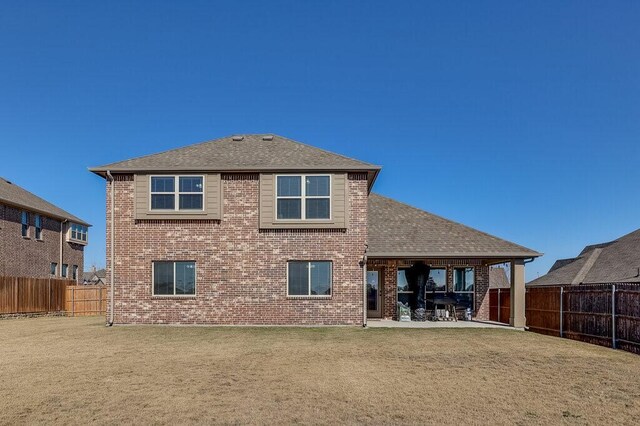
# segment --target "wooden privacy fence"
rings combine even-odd
[[[640,354],[640,283],[608,283],[600,284],[526,287],[526,312],[527,326],[530,331],[582,341],[620,349]]]
[[[12,277],[0,276],[0,314],[20,314],[43,313],[64,311],[65,307],[65,289],[69,281],[60,279],[46,278]]]
[[[68,316],[81,316],[106,315],[107,303],[107,287],[98,285],[75,285],[66,287],[66,312]]]
[[[489,302],[490,320],[493,321],[508,324],[510,323],[510,304],[511,300],[510,295],[510,289],[506,288],[505,289],[499,288],[497,289],[489,289]]]

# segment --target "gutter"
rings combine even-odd
[[[115,286],[114,279],[114,270],[115,266],[114,259],[114,246],[115,242],[114,225],[115,218],[114,215],[114,203],[115,197],[114,178],[108,169],[105,174],[110,185],[110,211],[109,215],[110,219],[110,235],[111,239],[110,250],[110,305],[109,318],[107,324],[109,327],[113,325],[114,321]]]

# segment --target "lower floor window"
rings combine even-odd
[[[328,261],[290,261],[288,264],[288,296],[330,296],[332,284],[332,262]]]
[[[66,264],[62,264],[62,269],[61,276],[66,278],[68,273],[68,265]]]
[[[195,262],[189,261],[157,261],[153,263],[153,295],[195,295]]]
[[[454,291],[457,304],[462,307],[474,309],[473,303],[474,297],[475,281],[474,268],[470,267],[466,267],[464,268],[454,268],[453,275],[454,283]]]
[[[77,265],[73,265],[72,270],[72,278],[73,280],[77,280],[78,276],[78,267]]]
[[[55,276],[57,273],[57,263],[53,262],[51,263],[50,264],[50,275],[51,275]]]

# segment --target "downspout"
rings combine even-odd
[[[60,239],[60,248],[59,252],[60,252],[59,264],[58,275],[61,277],[63,261],[63,246],[64,248],[63,242],[64,234],[65,234],[64,230],[64,226],[68,221],[69,220],[65,219],[61,222]]]
[[[115,243],[114,224],[115,220],[114,213],[114,202],[115,198],[114,179],[109,170],[107,170],[106,175],[110,185],[110,211],[109,215],[110,219],[110,260],[110,307],[109,318],[106,326],[112,326],[114,322],[115,287],[114,278],[114,270],[115,266],[114,259],[114,247]]]

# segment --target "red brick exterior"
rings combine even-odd
[[[60,221],[42,215],[42,240],[35,240],[35,213],[30,212],[30,221],[29,238],[23,238],[21,234],[21,218],[22,210],[8,205],[0,204],[0,276],[49,277],[50,267],[51,262],[58,263],[58,277],[61,273],[60,256],[60,237],[61,229],[67,230]],[[71,279],[73,265],[78,265],[78,279],[81,279],[84,263],[84,245],[66,242],[63,235],[63,262],[69,265],[68,274]]]
[[[489,266],[481,259],[419,259],[434,267],[447,267],[447,291],[453,291],[453,269],[456,267],[473,267],[475,271],[475,280],[474,317],[479,320],[489,320],[489,299],[488,295],[489,283]],[[397,320],[397,272],[399,268],[411,266],[413,261],[389,259],[369,259],[368,264],[368,268],[374,268],[381,269],[384,278],[382,290],[383,298],[383,318]]]
[[[349,225],[347,230],[259,230],[259,174],[222,174],[223,220],[134,220],[134,184],[132,175],[115,175],[115,301],[114,324],[149,323],[192,324],[337,324],[360,325],[363,317],[363,275],[359,262],[363,255],[367,238],[367,180],[365,174],[350,174],[347,183],[348,197]],[[287,264],[288,260],[329,260],[333,262],[333,285],[331,298],[287,298]],[[152,296],[152,262],[156,260],[187,260],[196,262],[196,295],[178,297]],[[109,260],[111,239],[110,230],[110,184],[107,182],[107,275],[112,266]]]

